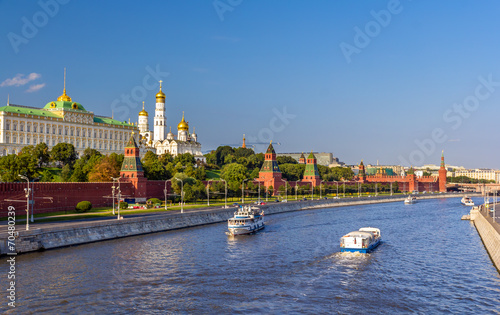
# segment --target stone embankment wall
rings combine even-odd
[[[471,210],[470,216],[481,238],[483,243],[493,262],[498,271],[500,272],[500,225],[492,220],[492,219],[487,213],[481,206],[481,210],[477,209]]]
[[[227,221],[233,214],[236,208],[232,208],[200,211],[180,214],[174,214],[170,213],[130,218],[126,218],[122,220],[107,220],[92,222],[71,223],[55,227],[35,229],[27,231],[21,230],[15,240],[16,252],[22,253],[87,243],[124,237],[196,226]],[[313,200],[287,203],[272,203],[261,207],[267,215],[301,210],[323,208],[392,202],[402,202],[405,198],[401,196],[395,197],[369,197],[346,199]],[[3,234],[0,243],[0,254],[7,254],[6,234]],[[456,194],[441,195],[434,195],[420,196],[419,199],[427,199],[443,197],[457,197]]]

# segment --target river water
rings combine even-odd
[[[266,229],[254,235],[231,237],[225,235],[226,227],[224,223],[102,242],[18,256],[16,265],[17,307],[8,314],[87,314],[120,314],[135,313],[158,314],[172,313],[199,314],[231,313],[370,314],[422,313],[500,314],[500,278],[471,222],[459,220],[471,208],[460,205],[460,198],[425,200],[406,206],[404,202],[302,211],[266,216]],[[381,228],[383,243],[370,254],[339,254],[339,237],[364,225]],[[2,284],[6,285],[7,266],[3,257],[1,267]],[[7,309],[5,297],[1,309]]]

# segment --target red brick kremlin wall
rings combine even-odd
[[[94,207],[99,207],[112,206],[112,198],[107,198],[112,196],[112,182],[72,183],[30,183],[30,187],[34,193],[35,200],[34,213],[42,213],[58,211],[73,211],[77,203],[81,201],[90,201]],[[7,206],[14,206],[16,210],[16,215],[21,216],[26,215],[26,199],[24,189],[28,187],[26,182],[14,183],[0,183],[0,217],[7,217]],[[164,193],[165,181],[147,181],[147,198],[155,198],[164,199]],[[123,198],[133,198],[135,192],[131,183],[121,180],[120,187]],[[170,182],[168,182],[167,187],[170,191]]]
[[[90,183],[30,183],[30,187],[34,193],[35,200],[34,213],[42,213],[58,211],[70,211],[74,210],[77,203],[81,201],[90,201],[94,207],[112,206],[112,198],[105,197],[112,197],[112,182],[92,182]],[[7,217],[7,206],[14,206],[16,210],[16,215],[21,216],[26,215],[26,199],[24,189],[28,187],[26,182],[21,182],[17,183],[0,183],[0,217]],[[121,182],[120,187],[123,196],[134,196],[133,186],[129,183]],[[153,184],[154,191],[156,194],[157,186]],[[46,198],[51,196],[51,199]]]

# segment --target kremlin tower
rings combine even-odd
[[[438,172],[439,180],[439,191],[442,192],[446,192],[447,190],[446,186],[447,176],[447,171],[445,167],[444,156],[444,151],[442,151],[441,162],[440,168]]]

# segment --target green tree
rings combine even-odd
[[[295,159],[290,156],[278,156],[276,159],[279,165],[284,164],[298,164],[298,163]]]
[[[148,151],[145,155],[141,161],[143,168],[145,177],[149,180],[164,180],[168,178],[167,175],[171,175],[167,171],[164,164],[159,160],[158,156],[151,151]]]
[[[305,171],[305,167],[307,167],[303,164],[282,164],[284,165],[280,165],[280,169],[284,178],[289,181],[300,181],[302,178]]]
[[[47,164],[50,160],[50,151],[46,143],[42,142],[43,143],[39,143],[34,149],[34,152],[33,152],[38,162],[38,167],[40,167],[43,165]]]
[[[72,164],[76,161],[77,157],[77,155],[75,149],[73,145],[68,143],[59,143],[53,147],[50,153],[52,161],[56,161],[61,162],[63,165]]]
[[[221,171],[220,176],[223,179],[229,182],[236,182],[241,183],[245,178],[246,180],[246,168],[243,166],[239,164],[235,163],[231,163],[224,166]]]
[[[176,156],[173,161],[174,164],[178,164],[179,163],[184,166],[193,165],[195,164],[195,159],[193,155],[189,153],[185,153]]]

